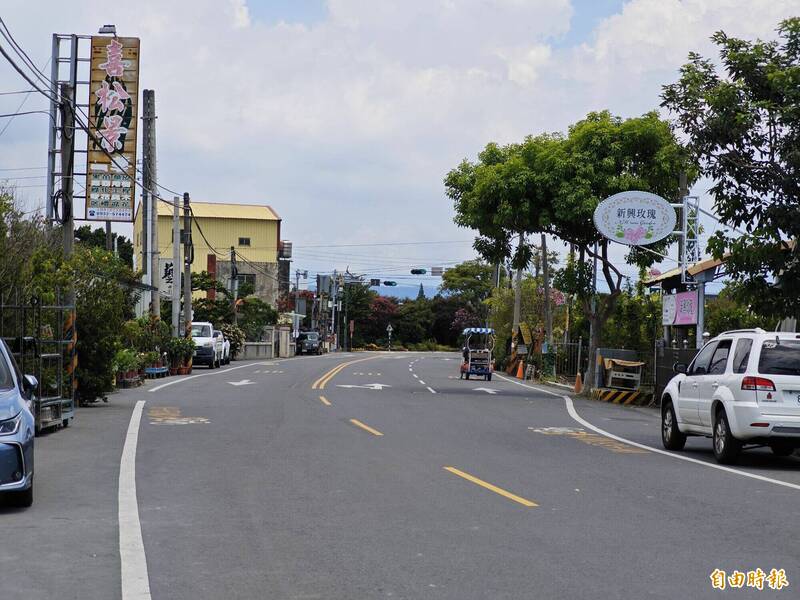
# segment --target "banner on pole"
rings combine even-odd
[[[86,220],[130,222],[134,220],[138,102],[140,40],[136,38],[125,38],[93,36],[91,42],[91,66],[89,100],[89,124],[86,185]]]

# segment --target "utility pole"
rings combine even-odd
[[[60,88],[61,105],[61,183],[63,230],[63,249],[64,259],[68,260],[72,257],[74,242],[74,217],[73,210],[75,119],[74,106],[74,86],[67,84],[62,84]],[[76,371],[77,365],[77,316],[75,306],[76,301],[74,286],[68,285],[66,296],[66,303],[69,308],[64,325],[64,339],[68,340],[67,349],[68,354],[66,371],[72,387],[70,391],[70,395],[74,403],[77,384]]]
[[[184,337],[191,339],[192,313],[191,266],[194,257],[193,256],[190,207],[190,198],[189,193],[184,193],[183,197],[184,217],[184,230],[183,234],[184,248],[184,279],[183,283],[184,303]]]
[[[180,262],[180,227],[179,206],[180,198],[176,195],[173,199],[173,232],[172,236],[173,246],[173,268],[172,307],[172,333],[173,337],[178,337],[179,333],[180,305],[182,272]]]
[[[113,236],[111,228],[111,221],[105,221],[106,249],[107,251],[112,252],[114,248]]]
[[[74,236],[73,196],[74,180],[74,142],[75,124],[74,101],[74,87],[68,84],[61,84],[61,108],[62,112],[61,129],[61,185],[63,221],[63,246],[64,256],[67,260],[73,254]],[[70,287],[68,304],[74,304],[74,290]]]
[[[160,288],[159,265],[160,254],[158,238],[158,195],[157,190],[156,129],[155,124],[156,120],[154,90],[143,90],[143,124],[144,140],[146,140],[145,152],[146,176],[145,184],[150,191],[150,236],[149,240],[150,250],[150,261],[151,285],[156,288],[151,294],[151,313],[155,318],[160,318]]]
[[[335,350],[338,348],[338,339],[337,335],[338,329],[337,317],[336,313],[338,300],[338,283],[336,270],[333,271],[332,288],[331,320],[331,326],[333,337],[335,341],[332,349]]]
[[[294,337],[296,341],[299,336],[300,318],[298,311],[299,309],[299,283],[300,277],[307,278],[308,272],[304,271],[296,270],[295,304],[294,309]]]
[[[238,293],[238,269],[236,259],[235,247],[231,245],[230,250],[231,271],[230,282],[231,301],[234,319],[235,326],[238,322],[236,311],[236,304]]]

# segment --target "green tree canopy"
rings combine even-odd
[[[760,312],[780,317],[800,314],[800,250],[795,243],[800,235],[800,17],[782,21],[778,29],[779,41],[748,41],[731,37],[721,31],[711,37],[719,49],[722,65],[720,72],[712,61],[692,52],[677,82],[664,87],[663,103],[677,118],[677,124],[688,137],[688,148],[699,163],[703,174],[715,182],[710,191],[715,200],[715,210],[724,224],[744,230],[747,235],[739,236],[720,230],[710,238],[709,247],[716,258],[726,257],[726,273],[738,284],[736,290],[744,302]]]

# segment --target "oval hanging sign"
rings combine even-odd
[[[594,223],[599,232],[608,239],[625,245],[648,245],[663,239],[674,232],[676,223],[676,211],[667,200],[653,193],[641,191],[628,191],[613,195],[599,203],[594,213]]]

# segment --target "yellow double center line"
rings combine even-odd
[[[323,375],[312,384],[312,389],[324,389],[327,383],[340,372],[345,368],[353,364],[379,358],[375,356],[351,361],[340,364],[330,370]]]

